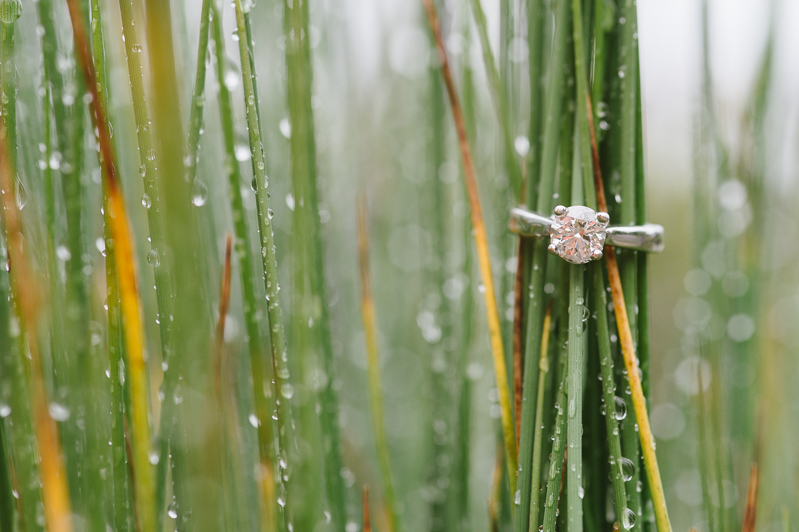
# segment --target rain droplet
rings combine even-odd
[[[291,136],[291,125],[288,118],[283,118],[279,123],[279,129],[281,133],[285,138],[289,139]]]
[[[618,461],[623,480],[626,482],[631,480],[635,473],[635,466],[633,462],[629,459],[625,457],[621,457]]]
[[[49,406],[49,412],[50,416],[53,420],[61,422],[69,419],[70,415],[70,411],[67,407],[56,402],[52,402]]]
[[[624,400],[616,395],[615,400],[615,416],[617,420],[621,421],[626,417],[627,413],[627,406]]]
[[[201,207],[207,202],[208,194],[208,190],[206,185],[199,178],[195,177],[192,189],[192,204],[197,207]]]
[[[291,399],[293,397],[294,393],[294,389],[292,385],[288,383],[285,383],[281,385],[280,391],[282,396],[287,399]]]
[[[71,260],[71,253],[68,248],[64,245],[59,245],[56,249],[56,254],[58,258],[62,261],[66,262]]]
[[[634,511],[630,508],[626,508],[623,513],[622,518],[622,525],[625,530],[630,530],[635,524],[635,520],[636,520]]]
[[[160,259],[158,251],[156,249],[152,249],[147,255],[147,260],[150,265],[154,267],[156,267],[160,265]]]
[[[151,199],[147,193],[144,193],[141,199],[141,203],[144,208],[148,209],[151,207],[152,203]]]

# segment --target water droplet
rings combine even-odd
[[[19,210],[23,210],[27,202],[27,192],[25,187],[21,180],[18,177],[15,182],[15,199],[17,206]]]
[[[521,494],[520,490],[516,490],[514,497],[514,504],[516,505],[520,505],[521,499]]]
[[[65,406],[56,402],[52,402],[49,406],[49,412],[50,416],[53,420],[61,422],[69,419],[70,415],[70,410]]]
[[[146,158],[151,161],[154,161],[156,157],[156,153],[154,149],[150,149],[146,154]]]
[[[151,199],[147,193],[145,192],[142,197],[141,199],[141,203],[144,208],[148,209],[151,207],[152,203]]]
[[[257,183],[257,179],[254,175],[251,181],[251,187],[253,191],[257,192],[257,187],[258,187]]]
[[[140,44],[136,43],[137,44],[133,44],[131,47],[132,52],[137,53],[143,52],[142,51],[142,47]]]
[[[11,408],[9,405],[3,404],[4,405],[0,405],[0,418],[4,418],[9,416],[11,412]]]
[[[576,413],[576,404],[574,400],[575,399],[570,399],[569,402],[569,417],[571,418],[575,417]]]
[[[282,396],[287,399],[291,399],[293,397],[294,393],[294,389],[292,385],[288,383],[285,383],[281,385],[280,391]]]
[[[68,248],[64,245],[59,245],[56,249],[56,254],[59,259],[64,262],[71,260],[71,253]]]
[[[175,500],[173,499],[169,506],[167,511],[167,515],[172,519],[176,519],[177,517],[177,505]]]
[[[207,202],[208,196],[208,190],[206,185],[199,178],[195,177],[192,189],[192,204],[197,207],[203,206]]]
[[[584,487],[582,486],[578,486],[577,493],[579,498],[582,499],[584,498],[585,492]]]
[[[629,530],[634,527],[636,518],[635,519],[635,514],[633,510],[629,508],[626,508],[623,513],[621,523],[625,530]]]
[[[627,406],[624,400],[616,395],[615,400],[615,416],[617,420],[621,421],[626,417],[627,413]]]
[[[279,129],[281,133],[285,138],[289,139],[291,136],[291,125],[288,118],[283,118],[279,123]]]
[[[252,155],[249,146],[243,144],[235,146],[234,150],[234,154],[237,161],[242,162],[248,161]]]
[[[158,452],[153,450],[151,450],[148,454],[148,458],[149,462],[153,465],[157,465],[158,464],[160,460],[160,456]]]
[[[625,457],[621,457],[618,462],[622,477],[625,482],[630,481],[634,475],[636,469],[634,463],[629,459]]]
[[[258,427],[260,423],[258,418],[254,413],[249,415],[249,421],[252,426],[256,428]]]
[[[156,267],[160,265],[160,259],[158,251],[156,249],[152,249],[147,255],[147,260],[150,265],[154,267]]]

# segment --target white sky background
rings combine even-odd
[[[639,0],[639,29],[645,110],[647,161],[651,185],[656,190],[685,193],[690,182],[692,162],[693,115],[698,92],[700,60],[700,0]],[[769,20],[769,0],[710,0],[710,30],[712,67],[723,126],[732,140],[741,113],[748,97],[765,43]],[[350,49],[355,87],[367,85],[378,77],[385,57],[391,58],[393,48],[399,46],[407,53],[413,39],[407,33],[410,28],[420,29],[420,2],[405,0],[346,0],[347,21],[351,34]],[[781,136],[784,142],[793,142],[794,120],[799,68],[799,1],[795,0],[774,0],[777,11],[776,99],[779,104],[778,118],[785,122],[781,126],[786,134]],[[498,40],[498,0],[483,0],[494,43]],[[787,156],[784,165],[794,166]]]

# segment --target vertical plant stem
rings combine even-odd
[[[14,497],[12,493],[10,465],[12,463],[10,451],[6,442],[7,438],[5,434],[7,430],[5,421],[0,421],[0,532],[13,532],[15,516],[16,512],[14,502]]]
[[[102,94],[98,91],[97,80],[91,56],[87,37],[77,0],[68,0],[68,4],[75,45],[88,89],[92,96],[92,113],[100,144],[101,160],[110,198],[110,216],[114,246],[117,251],[116,264],[126,345],[131,394],[131,419],[135,469],[135,493],[139,516],[139,525],[142,530],[153,530],[155,522],[154,491],[152,468],[149,460],[150,442],[149,414],[147,404],[148,389],[140,302],[138,292],[132,239],[124,201],[116,174],[115,158]]]
[[[622,476],[621,465],[622,452],[621,447],[616,399],[616,389],[607,310],[607,298],[602,264],[596,264],[592,266],[593,272],[595,300],[594,308],[596,309],[600,368],[605,415],[605,421],[608,441],[610,469],[610,476],[614,500],[614,507],[617,520],[622,520],[627,510],[626,503],[627,499],[625,483]]]
[[[364,484],[362,495],[363,521],[363,532],[372,532],[371,523],[370,511],[369,496],[369,486]]]
[[[364,196],[359,196],[358,203],[358,241],[361,290],[361,307],[366,346],[369,387],[374,435],[383,484],[385,503],[389,516],[389,532],[401,532],[400,524],[396,509],[396,504],[389,452],[385,430],[377,338],[377,329],[374,303],[371,286],[370,261],[366,203]]]
[[[290,476],[290,459],[294,449],[292,430],[292,415],[291,402],[277,392],[290,388],[287,350],[280,303],[275,250],[266,180],[264,155],[252,76],[247,39],[239,39],[239,44],[249,137],[257,188],[256,193],[256,202],[258,214],[261,251],[271,336],[271,351],[275,377],[274,382],[276,397],[279,445],[281,452],[288,454],[278,486],[283,497],[278,501],[281,515],[278,522],[289,523],[291,514],[290,501],[285,500]],[[245,20],[241,0],[235,0],[236,21],[239,35],[246,35]]]
[[[551,212],[558,161],[558,148],[560,143],[561,113],[564,97],[564,72],[569,68],[566,64],[569,17],[568,0],[558,0],[555,5],[555,33],[549,62],[543,121],[543,142],[541,147],[540,168],[537,193],[532,191],[532,187],[527,187],[527,197],[528,207],[535,200],[537,212]],[[516,514],[513,532],[527,532],[529,525],[532,482],[532,454],[534,433],[536,386],[536,371],[525,371],[523,382],[522,416],[519,461],[519,487],[521,503]],[[533,243],[529,279],[529,299],[526,311],[525,360],[536,360],[541,344],[543,322],[546,304],[543,291],[546,275],[547,252],[545,243],[539,239]]]
[[[530,206],[535,204],[540,180],[541,160],[543,116],[543,80],[545,72],[544,39],[544,17],[546,9],[544,1],[539,0],[527,0],[528,65],[530,100],[529,137],[530,147],[527,158],[526,185],[526,198],[522,198]],[[529,267],[529,259],[525,264]]]
[[[340,451],[339,405],[337,392],[334,386],[337,373],[334,361],[330,328],[329,307],[326,285],[317,180],[316,142],[312,101],[313,70],[311,53],[309,5],[307,1],[285,0],[284,5],[286,48],[286,62],[288,73],[288,101],[291,129],[290,147],[292,182],[295,199],[294,222],[302,220],[299,229],[306,228],[309,244],[306,250],[310,266],[308,277],[311,294],[311,320],[306,318],[298,325],[310,328],[312,323],[317,324],[316,338],[321,350],[321,367],[328,378],[318,394],[323,414],[318,416],[322,431],[322,451],[324,458],[325,483],[333,527],[338,532],[344,532],[347,523],[346,500],[346,489],[340,472],[343,466]]]
[[[258,307],[255,292],[255,281],[248,226],[241,190],[242,175],[235,154],[235,135],[231,96],[225,81],[225,65],[227,61],[220,13],[213,9],[213,37],[216,53],[217,75],[219,87],[219,105],[226,156],[225,168],[228,174],[228,193],[231,204],[235,237],[235,250],[239,266],[245,325],[247,333],[256,414],[258,421],[258,440],[261,478],[263,489],[265,515],[261,517],[267,531],[278,530],[275,478],[275,452],[271,427],[271,412],[270,401],[266,393],[268,383],[266,370],[263,365],[264,351],[259,328]]]
[[[550,469],[547,483],[544,510],[543,524],[539,530],[543,532],[554,532],[559,504],[567,436],[567,418],[565,414],[566,392],[569,375],[568,358],[562,352],[561,359],[560,379],[555,407],[557,413],[555,418],[553,442],[550,461]]]
[[[138,27],[135,23],[133,0],[119,0],[120,9],[136,128],[136,133],[139,150],[140,167],[139,172],[144,182],[144,195],[141,203],[146,209],[150,235],[151,249],[148,259],[154,269],[159,328],[162,352],[165,361],[169,362],[170,333],[172,310],[172,288],[167,265],[169,259],[166,255],[161,202],[157,184],[160,180],[152,128],[145,96],[143,72],[143,46]]]
[[[461,109],[446,53],[433,0],[423,0],[431,29],[435,37],[443,76],[458,136],[468,195],[474,236],[484,293],[490,338],[494,362],[506,455],[506,462],[511,494],[516,492],[516,473],[517,455],[504,350],[499,315],[491,270],[489,249],[468,137]]]
[[[520,198],[522,190],[522,174],[514,146],[514,137],[512,132],[506,91],[495,62],[488,35],[488,24],[480,0],[471,0],[472,11],[481,44],[484,65],[490,85],[497,117],[501,130],[506,170],[512,189],[515,193],[515,197]]]
[[[111,226],[111,206],[107,180],[104,175],[102,185],[104,242],[105,250],[108,328],[107,333],[111,407],[111,429],[113,485],[113,501],[114,530],[125,532],[131,529],[130,482],[127,474],[128,468],[126,463],[125,442],[126,405],[124,390],[120,377],[120,371],[124,363],[124,337],[123,333],[119,286],[116,269],[116,253]],[[91,0],[93,64],[96,72],[97,90],[107,102],[107,85],[102,20],[99,0]],[[101,166],[101,171],[105,173],[105,168]]]
[[[547,375],[549,371],[549,344],[551,321],[552,307],[551,300],[544,321],[542,342],[539,363],[539,370],[535,417],[535,431],[533,441],[532,468],[532,482],[530,508],[530,529],[537,529],[540,508],[539,503],[539,486],[541,475],[541,461],[545,392]]]

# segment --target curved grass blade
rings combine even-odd
[[[365,199],[361,194],[358,199],[358,240],[361,293],[361,308],[366,345],[369,385],[374,435],[383,483],[385,502],[389,515],[389,532],[397,532],[401,530],[396,508],[395,492],[391,469],[390,456],[386,437],[380,377],[377,338],[377,331],[374,302],[372,295],[371,283],[368,227],[367,222],[367,211]]]
[[[489,332],[497,384],[508,475],[511,493],[516,493],[516,476],[517,454],[514,425],[512,417],[510,397],[501,328],[491,268],[488,244],[468,137],[461,109],[443,41],[435,7],[432,0],[423,0],[430,26],[436,41],[443,76],[458,136],[469,202],[474,238],[484,291]]]

